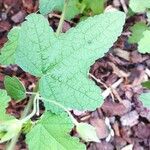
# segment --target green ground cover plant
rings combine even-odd
[[[50,150],[48,149],[55,150],[57,149],[62,150],[82,150],[86,149],[85,145],[79,141],[78,137],[71,137],[69,133],[75,125],[77,132],[84,142],[89,142],[87,141],[100,142],[96,134],[95,128],[89,124],[85,123],[79,123],[68,110],[76,109],[82,111],[93,111],[102,104],[105,97],[102,96],[102,91],[88,77],[90,67],[96,59],[103,57],[116,40],[122,31],[125,20],[125,13],[118,11],[109,12],[91,17],[79,23],[76,27],[72,28],[65,33],[61,33],[61,29],[65,18],[65,11],[68,2],[66,0],[64,7],[58,28],[56,32],[49,26],[49,22],[43,15],[34,13],[27,16],[25,21],[18,27],[13,28],[8,35],[8,41],[2,49],[2,52],[0,56],[0,64],[5,65],[16,64],[22,68],[26,72],[38,78],[38,82],[33,92],[26,91],[26,90],[22,82],[16,77],[12,77],[6,76],[4,80],[5,89],[0,89],[0,143],[8,142],[7,150],[12,150],[21,132],[26,133],[26,142],[30,150]],[[13,99],[19,102],[27,97],[31,97],[20,119],[17,119],[13,116],[6,114],[6,109],[10,100]],[[43,102],[45,107],[45,111],[42,116],[35,120],[30,121],[34,115],[39,116],[39,101]],[[63,4],[61,3],[49,9],[48,12],[54,10]],[[29,112],[29,111],[33,105],[33,109],[31,113]],[[43,13],[47,13],[46,9]]]

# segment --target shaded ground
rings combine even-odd
[[[122,78],[122,81],[116,89],[112,91],[112,95],[107,97],[102,107],[97,109],[95,112],[81,112],[73,111],[74,115],[81,121],[89,122],[96,127],[99,137],[103,141],[99,144],[91,143],[87,143],[87,150],[120,150],[127,145],[134,144],[134,150],[150,150],[150,110],[144,108],[138,98],[140,94],[146,90],[142,88],[141,83],[144,79],[150,78],[150,75],[146,74],[146,70],[150,69],[150,55],[142,55],[138,53],[136,45],[128,45],[127,39],[129,34],[129,27],[140,20],[145,21],[145,15],[137,15],[139,16],[134,16],[127,19],[122,35],[120,36],[118,40],[110,50],[110,51],[103,59],[97,60],[95,64],[91,68],[91,73],[98,79],[100,79],[101,83],[96,81],[94,82],[104,90],[108,87],[115,83]],[[0,48],[7,40],[6,36],[8,32],[12,27],[20,24],[24,19],[27,14],[37,11],[38,7],[38,1],[34,0],[0,0]],[[27,89],[31,91],[34,86],[36,80],[34,77],[24,72],[16,66],[11,66],[7,67],[3,66],[0,66],[0,88],[3,88],[3,79],[5,75],[13,75],[17,76],[22,79]],[[12,101],[8,109],[8,112],[18,117],[20,116],[21,110],[26,106],[27,100],[17,104]],[[50,24],[54,29],[58,26],[59,16],[52,15],[54,16],[49,17]],[[106,116],[110,121],[110,125],[114,132],[114,136],[111,136],[109,142],[106,142],[106,138],[110,133],[110,129],[106,126],[105,121]],[[20,139],[16,148],[20,150],[26,148],[26,145],[24,143],[24,139],[23,135]],[[76,24],[73,20],[72,22],[65,22],[63,31],[68,30],[72,26]],[[4,145],[0,145],[0,149],[4,149]],[[75,130],[71,133],[75,135]],[[108,4],[112,4],[111,0]],[[119,7],[122,9],[121,5],[117,7]]]

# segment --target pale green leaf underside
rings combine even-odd
[[[29,150],[86,150],[85,145],[81,144],[77,138],[74,138],[69,135],[69,133],[71,130],[73,126],[69,118],[65,115],[61,116],[52,114],[48,112],[46,113],[45,113],[41,120],[33,127],[31,131],[27,134],[26,139],[27,145],[28,143]]]
[[[64,0],[40,0],[39,3],[39,5],[40,13],[44,15],[49,13],[54,10],[61,10],[62,9],[64,4]]]
[[[19,33],[19,29],[21,28],[18,27],[13,28],[9,33],[8,36],[8,41],[1,50],[0,59],[0,64],[6,65],[15,64],[15,54],[18,42]]]
[[[138,42],[138,51],[142,53],[150,53],[150,31],[148,30],[147,30],[143,32],[143,36],[144,35],[142,39]]]
[[[12,96],[10,97],[16,100],[19,101],[25,98],[26,96],[26,90],[24,86],[21,82],[17,77],[12,77],[6,76],[4,80],[4,82],[5,88],[9,96]]]
[[[144,94],[140,95],[140,99],[142,102],[144,106],[145,107],[150,108],[150,93],[142,93]]]
[[[149,29],[149,28],[146,24],[142,22],[139,22],[137,23],[133,26],[131,27],[132,35],[130,36],[128,41],[131,43],[138,43],[143,36],[143,33],[144,31]]]
[[[4,90],[0,90],[0,122],[4,121],[5,120],[13,119],[13,117],[7,114],[6,113],[6,109],[8,106],[9,101],[11,100],[9,96],[8,96],[6,91]]]
[[[150,8],[150,1],[148,0],[130,0],[129,6],[132,10],[133,11],[137,13],[140,12],[138,13],[142,12],[145,12],[147,8]]]

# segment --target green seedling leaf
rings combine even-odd
[[[147,88],[150,89],[150,81],[145,81],[147,82],[143,82],[142,85],[142,86]]]
[[[0,59],[0,64],[6,65],[15,64],[15,54],[18,42],[19,32],[19,27],[16,27],[14,28],[9,32],[8,37],[8,41],[1,50]]]
[[[132,31],[132,35],[128,38],[130,39],[128,39],[129,43],[138,43],[143,37],[143,32],[149,29],[149,28],[146,24],[142,22],[139,22],[135,24],[134,23],[134,27],[133,25],[130,29]]]
[[[150,43],[149,45],[150,39],[150,31],[148,30],[147,30],[143,32],[143,36],[144,35],[142,39],[138,42],[138,48],[139,52],[144,53],[150,53]]]
[[[24,86],[20,80],[16,77],[14,77],[6,76],[4,80],[4,85],[7,92],[9,96],[10,96],[15,100],[19,101],[25,98],[26,96],[26,90]]]
[[[140,95],[140,99],[143,103],[144,107],[150,108],[150,93],[144,93]]]
[[[6,120],[7,120],[15,118],[7,114],[6,113],[6,109],[8,106],[9,101],[11,100],[9,96],[8,96],[6,91],[4,90],[0,90],[0,122]]]
[[[100,141],[97,135],[96,130],[92,125],[85,123],[78,123],[76,127],[76,130],[80,137],[86,142],[98,142],[99,144]]]
[[[129,6],[132,10],[133,11],[136,13],[140,13],[145,12],[147,8],[150,8],[150,1],[148,0],[141,0],[143,1],[139,0],[130,0],[129,5]]]
[[[3,143],[11,139],[19,133],[22,127],[22,123],[21,121],[17,119],[13,119],[13,120],[6,121],[4,122],[0,122],[0,136],[1,134],[0,138],[1,136],[0,140],[0,143]]]
[[[39,0],[39,5],[40,13],[44,15],[45,15],[55,10],[59,10],[57,11],[62,10],[64,4],[64,0]]]
[[[86,149],[84,144],[81,144],[77,138],[72,138],[69,134],[73,126],[73,125],[68,117],[69,116],[64,115],[60,116],[61,115],[55,115],[49,112],[45,113],[40,121],[35,125],[31,131],[27,134],[26,139],[27,145],[28,143],[29,150],[43,150],[41,149],[48,150],[57,150],[55,149],[62,150],[84,150]]]

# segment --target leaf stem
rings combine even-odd
[[[38,99],[46,101],[50,103],[52,103],[57,106],[61,108],[68,113],[69,116],[71,120],[74,124],[76,127],[78,124],[78,122],[73,116],[67,108],[66,108],[61,104],[55,101],[43,98],[44,97],[41,97]]]
[[[27,116],[19,121],[23,122],[21,123],[25,123],[35,115],[37,111],[37,104],[36,103],[38,99],[39,95],[39,93],[37,93],[34,98],[33,101],[33,109],[32,113]]]
[[[65,0],[63,11],[60,19],[58,27],[56,32],[56,36],[57,35],[61,34],[59,33],[62,32],[62,29],[65,18],[66,10],[68,5],[68,1],[70,0]]]
[[[21,119],[25,118],[31,110],[33,105],[33,101],[35,100],[36,95],[34,94],[33,93],[37,92],[38,90],[38,83],[37,83],[34,89],[34,92],[33,91],[31,98],[30,98],[28,103],[23,112],[22,111]],[[6,148],[6,150],[14,150],[15,148],[15,146],[21,133],[20,131],[10,142],[10,144],[9,142]]]

